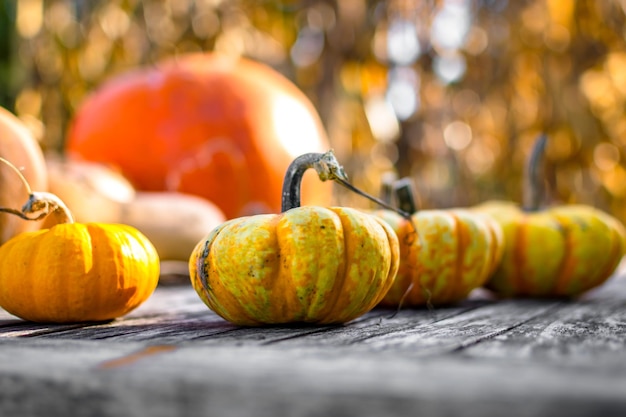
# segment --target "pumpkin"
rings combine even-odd
[[[488,217],[463,208],[447,209],[416,210],[410,179],[403,178],[393,183],[393,189],[399,200],[398,205],[401,210],[409,214],[408,218],[388,210],[378,210],[373,213],[385,220],[397,234],[400,245],[400,265],[396,280],[380,304],[381,307],[417,307],[429,305],[442,305],[456,303],[468,297],[469,293],[483,285],[495,268],[502,254],[502,232],[498,224]]]
[[[196,246],[188,263],[192,285],[206,304],[223,318],[235,324],[251,326],[291,323],[337,324],[350,321],[369,311],[379,303],[393,282],[399,264],[399,249],[397,237],[386,223],[378,218],[349,207],[300,206],[300,191],[302,176],[307,169],[315,168],[321,180],[335,180],[343,184],[347,179],[331,151],[324,154],[309,153],[296,158],[286,171],[283,190],[281,213],[249,216],[229,220],[216,228]]]
[[[148,238],[156,248],[161,260],[179,261],[184,269],[191,253],[198,241],[208,234],[213,228],[225,221],[225,216],[213,203],[199,196],[177,192],[137,192],[127,179],[109,166],[93,162],[64,160],[48,157],[49,191],[60,197],[66,204],[78,222],[119,223],[133,226]]]
[[[310,100],[289,80],[266,65],[242,58],[229,57],[215,53],[195,53],[180,55],[147,68],[143,68],[115,76],[87,97],[76,110],[67,137],[65,151],[69,158],[114,164],[138,191],[174,191],[201,196],[217,205],[228,218],[261,213],[276,213],[280,208],[280,192],[284,172],[294,157],[307,152],[321,152],[328,148],[328,139],[323,126]],[[313,178],[305,178],[304,203],[326,205],[331,199],[331,188]]]
[[[120,219],[124,205],[129,204],[136,198],[137,193],[132,184],[119,172],[107,165],[92,162],[68,160],[57,155],[47,154],[46,159],[49,186],[48,191],[57,196],[67,205],[75,220],[81,223],[93,222],[102,223],[125,223]]]
[[[49,192],[29,192],[29,198],[20,211],[12,208],[1,208],[6,212],[14,214],[26,220],[36,219],[53,214],[60,222],[48,229],[26,232],[13,237],[0,247],[0,306],[13,315],[29,321],[57,323],[103,321],[117,318],[131,311],[147,299],[157,286],[159,275],[159,259],[155,248],[147,238],[133,227],[119,224],[83,223],[74,222],[70,211],[58,197]]]
[[[504,233],[505,250],[501,262],[485,286],[501,297],[575,297],[605,282],[612,274],[623,257],[626,244],[626,233],[623,225],[614,217],[594,207],[578,204],[542,207],[543,192],[539,164],[542,160],[547,137],[543,134],[536,142],[528,162],[526,196],[526,203],[523,208],[518,203],[503,201],[488,201],[474,208],[493,217],[501,226]]]
[[[10,160],[21,169],[23,175],[34,188],[41,190],[47,190],[47,175],[46,166],[42,150],[25,125],[17,117],[7,110],[0,107],[0,157]],[[14,206],[21,203],[27,198],[28,194],[22,183],[15,181],[13,170],[0,164],[0,206]],[[6,213],[0,213],[0,245],[12,237],[23,232],[38,229],[41,223],[27,221]]]

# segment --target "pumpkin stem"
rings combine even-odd
[[[9,161],[0,156],[0,161],[10,167],[17,174],[27,191],[29,195],[27,202],[22,207],[20,211],[12,208],[8,208],[0,207],[0,212],[6,212],[17,216],[25,220],[34,221],[40,220],[50,215],[56,216],[58,223],[73,223],[73,217],[69,209],[59,197],[51,193],[45,192],[33,192],[27,180],[18,168]],[[29,215],[35,215],[30,218]]]
[[[537,211],[540,207],[544,198],[545,192],[543,177],[542,163],[544,160],[547,138],[547,134],[541,134],[537,139],[531,151],[526,168],[524,189],[523,192],[523,211]]]
[[[402,211],[388,203],[368,194],[349,183],[348,178],[343,168],[336,159],[333,150],[330,150],[325,153],[310,153],[304,154],[296,158],[288,167],[284,178],[282,194],[282,202],[281,211],[284,212],[293,208],[301,207],[301,182],[305,171],[311,168],[315,169],[321,181],[333,180],[348,189],[388,209],[396,212],[404,217],[409,218],[409,214]]]
[[[413,214],[417,212],[417,211],[412,184],[410,178],[402,178],[394,182],[394,189],[398,203],[399,208],[404,211],[408,213]]]
[[[418,211],[415,196],[414,198],[413,183],[409,177],[405,177],[397,180],[393,183],[393,188],[400,210],[410,215],[407,219],[412,229],[412,233],[407,233],[404,244],[412,248],[417,238],[419,248],[426,246],[421,234],[418,232],[417,227],[412,216]],[[407,292],[411,289],[410,287]]]

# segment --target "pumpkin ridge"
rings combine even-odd
[[[282,243],[285,238],[279,231],[279,225],[285,218],[283,213],[270,220],[270,233],[276,246],[276,253],[278,254],[279,262],[278,274],[271,281],[271,285],[269,289],[271,306],[270,307],[272,317],[288,317],[290,312],[295,311],[294,303],[291,298],[297,298],[290,265],[286,263],[289,257],[286,253],[287,249]],[[291,234],[292,227],[288,224],[286,228]],[[283,311],[275,311],[280,308]],[[289,321],[293,318],[289,316]],[[289,292],[289,296],[285,295]]]
[[[36,280],[41,279],[43,285],[49,284],[49,278],[40,276],[37,272],[37,267],[43,257],[42,252],[45,248],[29,236],[26,240],[22,240],[18,245],[13,246],[13,251],[16,255],[9,254],[10,259],[16,259],[19,253],[29,247],[31,248],[30,258],[31,260],[28,264],[24,265],[24,276],[29,278],[24,280],[29,283],[29,297],[32,309],[32,314],[27,319],[39,320],[42,317],[46,317],[49,313],[50,307],[50,303],[53,302],[52,298],[43,297],[45,298],[38,297],[39,294],[50,295],[50,292],[45,292],[36,291]]]
[[[615,240],[621,242],[621,245],[610,245],[613,249],[610,257],[611,261],[607,263],[602,273],[602,277],[606,277],[602,280],[604,281],[609,278],[615,269],[616,269],[624,255],[624,234],[617,231],[614,224],[611,228],[612,234]]]
[[[126,308],[129,311],[133,310],[141,304],[143,300],[147,299],[155,290],[160,276],[160,262],[151,262],[151,258],[150,254],[154,256],[153,260],[159,258],[155,247],[143,234],[134,228],[127,225],[122,225],[122,231],[114,231],[120,240],[126,240],[133,246],[138,245],[142,251],[132,251],[135,253],[146,254],[145,263],[145,271],[138,270],[138,265],[134,265],[136,275],[143,274],[153,278],[151,285],[141,286],[137,285],[136,278],[132,277],[135,282],[136,291],[133,297],[127,300]],[[124,271],[128,271],[129,258],[124,261]],[[132,274],[130,271],[128,275]]]
[[[530,293],[532,292],[524,278],[524,272],[527,261],[525,256],[526,254],[525,250],[527,243],[527,230],[528,222],[526,216],[522,216],[518,224],[515,225],[512,251],[513,265],[518,266],[512,270],[512,278],[513,286],[517,288],[517,292],[524,294]]]
[[[485,222],[481,221],[475,223],[476,230],[481,230],[481,237],[485,247],[484,251],[486,252],[481,265],[480,271],[475,282],[479,282],[478,286],[482,286],[484,282],[487,277],[491,267],[491,263],[493,258],[493,237],[491,229]]]
[[[551,292],[557,295],[564,295],[569,279],[572,275],[572,272],[575,262],[572,256],[572,250],[574,242],[572,242],[570,230],[564,223],[561,218],[555,216],[554,218],[557,222],[559,226],[559,231],[562,235],[565,249],[563,258],[555,274],[555,280]]]
[[[399,254],[400,258],[405,260],[399,268],[394,281],[398,288],[404,288],[404,299],[407,303],[411,303],[414,296],[415,288],[412,287],[414,268],[409,268],[408,265],[412,265],[416,263],[412,257],[412,244],[413,242],[408,239],[405,230],[404,223],[401,223],[393,228],[396,232],[400,247]],[[393,305],[396,298],[403,298],[395,295],[396,291],[391,289],[387,293],[389,297],[385,296],[381,302],[383,306]],[[401,282],[406,282],[406,285],[400,285]],[[389,301],[391,297],[394,301]]]
[[[342,311],[346,311],[338,305],[340,294],[344,294],[344,287],[346,283],[347,271],[349,263],[349,253],[348,248],[350,239],[346,239],[346,229],[344,219],[339,213],[343,210],[338,207],[329,207],[328,209],[334,212],[338,217],[341,227],[340,231],[343,237],[343,243],[342,254],[343,256],[338,265],[337,272],[330,299],[328,302],[329,308],[325,315],[320,318],[320,322],[325,323],[340,321],[343,321],[343,317],[347,316],[347,314],[340,315]],[[337,318],[339,314],[339,320]]]
[[[398,242],[398,261],[396,267],[396,274],[379,303],[381,307],[393,307],[400,303],[412,305],[415,298],[419,298],[420,294],[418,286],[413,284],[417,279],[415,276],[419,268],[418,265],[417,252],[418,238],[412,239],[411,236],[414,232],[408,221],[403,217],[394,212],[379,211],[374,213],[374,217],[382,220],[382,223],[391,227],[385,228],[395,234]],[[390,265],[390,272],[394,266],[392,262]]]
[[[111,244],[106,247],[100,245],[104,242],[109,242],[113,240],[122,247],[126,242],[120,242],[119,236],[108,233],[106,229],[97,224],[86,224],[85,237],[89,241],[85,246],[90,248],[90,252],[82,251],[91,258],[91,267],[86,272],[84,285],[89,286],[94,282],[98,284],[88,292],[89,296],[89,300],[83,300],[98,306],[103,306],[107,304],[102,301],[108,298],[108,293],[114,293],[121,288],[125,287],[124,277],[120,274],[126,267],[122,254],[114,251]],[[106,274],[115,275],[116,289],[112,288],[107,280],[101,278]],[[116,307],[114,315],[118,316],[120,307]],[[111,262],[111,266],[105,267],[107,262]],[[103,262],[99,259],[106,259],[110,261]]]
[[[457,240],[456,251],[455,272],[452,276],[454,281],[454,285],[447,285],[448,291],[440,298],[443,300],[449,300],[454,299],[455,295],[454,296],[455,289],[462,287],[463,283],[463,276],[465,272],[464,267],[464,261],[468,244],[470,239],[466,224],[454,213],[450,213],[450,215],[454,221]]]
[[[360,310],[368,311],[375,307],[375,306],[386,293],[390,285],[394,281],[389,276],[392,271],[393,262],[390,261],[386,270],[374,270],[371,277],[371,281],[368,286],[368,291],[362,296],[363,300],[371,300],[368,304],[364,305],[360,302]],[[373,221],[373,226],[382,228],[385,235],[387,247],[391,248],[393,245],[390,240],[387,228],[382,219],[371,217],[368,215],[363,214],[363,216],[368,216],[368,220]],[[394,253],[390,250],[390,260],[395,255],[397,260],[398,254]],[[383,281],[382,283],[376,279],[376,278],[378,274]],[[379,287],[380,284],[383,284],[385,289],[383,292]],[[376,293],[380,294],[376,297]]]
[[[339,294],[339,292],[334,290],[338,271],[343,270],[345,275],[345,263],[343,263],[339,260],[334,276],[332,280],[333,283],[330,290],[323,291],[320,287],[322,281],[319,277],[314,285],[308,300],[309,305],[306,306],[305,321],[310,322],[316,321],[320,316],[325,317],[328,315],[327,308],[323,307],[314,312],[314,308],[320,305],[320,304],[324,306],[328,303],[324,299],[330,295]],[[333,216],[328,220],[331,220],[334,226],[330,234],[335,236],[335,245],[332,249],[342,250],[344,246],[337,243],[340,241],[345,241],[345,237],[343,233],[343,227],[339,219],[339,216],[332,210],[328,210]],[[330,305],[334,306],[338,300],[335,296],[335,300]],[[342,232],[340,236],[337,236],[338,232]],[[318,266],[318,274],[320,270]],[[324,226],[325,228],[329,226]]]
[[[389,266],[386,275],[385,285],[383,291],[379,291],[379,295],[371,307],[372,308],[382,300],[393,284],[396,278],[399,269],[400,259],[400,251],[399,240],[397,245],[393,245],[394,235],[393,229],[383,220],[377,217],[373,217],[381,226],[385,232],[391,249],[391,254]]]
[[[200,280],[202,292],[206,298],[207,303],[212,309],[220,314],[224,314],[228,317],[228,309],[223,306],[214,295],[218,289],[215,285],[211,285],[210,281],[211,271],[214,267],[215,262],[215,253],[213,248],[224,227],[221,227],[217,233],[207,240],[208,244],[204,246],[203,251],[198,256],[198,263],[200,266],[197,270],[202,271],[206,281],[204,283],[201,276]],[[235,298],[233,294],[229,294],[230,297]],[[247,317],[249,317],[244,313],[239,313]]]
[[[198,271],[194,279],[195,282],[200,284],[201,289],[203,293],[207,298],[210,296],[211,288],[209,281],[209,268],[206,263],[213,243],[213,239],[206,239],[202,244],[202,249],[198,251],[197,255],[195,257],[194,261],[198,267],[196,270]]]
[[[418,305],[426,302],[432,297],[432,293],[423,282],[424,276],[427,271],[421,258],[424,254],[423,250],[429,245],[418,234],[416,226],[415,231],[408,231],[412,228],[408,224],[407,226],[406,233],[416,233],[415,239],[408,248],[409,252],[408,263],[415,267],[410,269],[410,275],[409,282],[407,289],[413,286],[407,299],[406,302],[411,305]],[[436,278],[431,274],[429,274],[430,280],[429,287],[434,288],[436,284]],[[414,283],[419,283],[419,285],[414,285]]]
[[[216,238],[221,232],[231,221],[227,221],[214,229],[204,240],[195,247],[190,260],[190,276],[192,285],[202,300],[214,311],[222,311],[224,307],[217,303],[212,295],[214,290],[212,286],[209,282],[210,276],[210,270],[212,267],[212,247],[215,242]]]
[[[123,253],[115,250],[114,246],[124,247],[127,243],[121,240],[119,235],[111,232],[101,225],[92,223],[86,224],[85,237],[89,241],[85,246],[90,248],[89,252],[83,251],[87,256],[91,258],[91,268],[86,271],[84,286],[88,287],[92,287],[93,283],[98,283],[95,287],[86,292],[89,294],[89,299],[83,299],[83,304],[82,309],[88,311],[86,304],[90,303],[102,307],[106,306],[106,300],[110,295],[114,295],[126,287],[128,278],[124,276],[123,272],[128,267]],[[109,307],[104,309],[112,311],[112,315],[117,316],[123,311],[124,307],[110,301]],[[111,275],[115,280],[110,281],[103,279],[105,275]],[[111,285],[115,281],[115,288]],[[106,241],[109,245],[103,245]],[[126,302],[130,302],[130,297]],[[95,316],[94,320],[99,320]],[[115,306],[114,310],[110,310]]]
[[[590,234],[592,230],[596,230],[596,225],[590,224],[593,222],[605,229],[601,236],[607,240],[610,250],[602,254],[601,261],[602,265],[594,270],[592,275],[590,273],[588,279],[581,281],[580,291],[584,292],[601,284],[608,279],[613,271],[617,266],[621,258],[623,248],[620,242],[620,237],[619,226],[611,225],[611,219],[606,218],[598,211],[592,210],[589,214],[589,223],[586,228],[581,226],[581,228],[588,230]]]
[[[606,281],[617,267],[621,261],[621,260],[624,255],[624,232],[619,223],[615,222],[617,224],[608,225],[612,233],[613,240],[620,242],[622,243],[619,245],[611,244],[612,251],[606,264],[602,271],[601,277],[603,277],[602,282]]]
[[[621,248],[620,246],[614,244],[615,233],[612,233],[611,240],[611,251],[607,253],[606,258],[604,264],[601,268],[597,269],[595,276],[586,283],[583,287],[582,291],[586,291],[604,282],[609,278],[611,273],[616,267],[620,258]]]
[[[495,222],[487,217],[485,217],[484,220],[485,224],[489,231],[490,244],[489,245],[489,251],[490,255],[489,260],[489,266],[486,272],[485,283],[495,271],[502,257],[502,252],[503,232]]]
[[[219,297],[212,297],[212,304],[220,307],[219,310],[230,322],[232,316],[243,316],[245,320],[236,320],[240,323],[244,323],[247,325],[255,325],[259,324],[259,321],[253,318],[246,308],[244,300],[233,293],[229,290],[224,289],[222,292],[232,299],[230,305],[236,308],[236,314],[232,314],[232,309],[223,307],[220,303],[216,302]],[[228,227],[232,227],[246,223],[252,217],[242,217],[244,218],[234,219],[229,222]],[[209,265],[214,266],[221,264],[217,259],[215,251],[211,250],[209,253],[209,258],[210,260]],[[214,274],[221,280],[221,274],[219,273]],[[218,242],[218,237],[216,236],[213,243]],[[211,245],[212,250],[213,245]]]
[[[33,294],[34,290],[34,281],[28,278],[34,276],[27,270],[33,263],[14,263],[10,260],[17,258],[15,254],[23,252],[30,242],[30,237],[32,233],[40,233],[42,232],[25,232],[2,244],[2,252],[7,251],[6,256],[0,259],[0,277],[11,276],[11,271],[15,271],[15,273],[21,275],[22,279],[19,283],[9,279],[0,286],[0,300],[4,309],[13,315],[22,307],[14,304],[23,297],[17,297],[11,296],[17,293]],[[37,246],[36,249],[30,253],[30,259],[37,261]],[[39,305],[34,305],[35,301],[31,299],[30,301],[34,311]]]
[[[71,312],[80,311],[79,316],[85,313],[84,299],[71,293],[80,294],[84,292],[84,287],[91,283],[93,278],[89,275],[85,275],[85,282],[77,283],[74,277],[77,273],[73,262],[76,257],[73,252],[70,260],[64,259],[60,256],[55,257],[56,262],[48,264],[48,275],[57,276],[66,278],[57,280],[53,283],[47,280],[46,285],[52,284],[53,288],[46,292],[44,285],[38,292],[49,295],[55,292],[57,301],[53,301],[56,305],[44,313],[40,317],[51,317],[55,320],[62,321],[78,321],[78,317],[74,317]],[[41,236],[42,238],[36,246],[40,251],[47,252],[65,253],[79,240],[87,247],[91,247],[91,236],[85,231],[85,227],[81,224],[68,224],[62,223],[54,226]],[[67,299],[75,301],[75,305],[65,308]],[[89,296],[100,297],[100,287],[97,291],[93,291]],[[101,304],[98,301],[93,309],[98,310]],[[32,276],[36,276],[36,271],[28,271]],[[40,262],[35,262],[32,266],[36,266]],[[94,256],[90,253],[92,262]],[[46,303],[47,308],[52,303]],[[85,271],[85,274],[90,273],[92,271]],[[84,260],[81,255],[80,261]],[[45,254],[44,258],[50,256]]]
[[[193,279],[192,282],[198,290],[201,289],[202,291],[201,295],[205,296],[208,303],[212,289],[209,283],[209,275],[210,266],[209,257],[213,245],[217,237],[229,222],[227,221],[213,229],[205,239],[197,244],[193,252],[193,264],[189,265],[194,267],[190,269],[190,274]]]

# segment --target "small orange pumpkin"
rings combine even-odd
[[[20,211],[10,208],[1,208],[2,211],[17,215],[27,221],[51,215],[56,216],[60,223],[46,229],[21,233],[0,246],[0,306],[13,315],[29,321],[62,323],[110,320],[126,314],[144,302],[156,288],[159,277],[159,258],[155,248],[145,236],[130,226],[98,223],[74,223],[71,214],[63,202],[53,194],[45,192],[33,192],[29,191],[29,199]]]
[[[375,307],[393,283],[398,268],[399,252],[397,237],[386,223],[378,218],[348,207],[300,206],[300,183],[305,170],[315,167],[321,180],[345,181],[345,175],[332,153],[322,154],[305,154],[295,159],[288,169],[284,180],[282,213],[250,216],[229,220],[216,228],[196,246],[189,260],[189,268],[192,284],[200,297],[211,309],[227,320],[239,325],[257,326],[261,325],[305,322],[319,324],[343,323],[354,319]]]
[[[502,232],[499,225],[489,217],[460,208],[450,209],[416,210],[410,179],[402,178],[392,185],[399,202],[399,208],[410,215],[408,218],[385,209],[373,212],[389,224],[397,235],[400,243],[400,266],[395,282],[379,305],[383,307],[415,307],[456,303],[466,298],[471,291],[482,286],[490,276],[502,255]]]

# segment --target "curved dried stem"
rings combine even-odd
[[[301,203],[301,182],[305,171],[311,168],[315,169],[321,181],[334,181],[348,189],[374,202],[383,207],[396,212],[407,219],[410,218],[410,214],[403,211],[386,202],[363,191],[348,182],[348,178],[343,168],[336,159],[333,150],[324,153],[310,153],[304,154],[295,159],[290,165],[287,170],[283,184],[282,201],[281,211],[284,212],[292,208],[300,207]]]
[[[27,180],[18,168],[9,161],[4,158],[0,157],[0,161],[6,165],[16,173],[20,179],[29,194],[29,198],[20,210],[4,207],[0,207],[0,212],[3,212],[15,215],[25,220],[32,221],[38,221],[50,215],[57,217],[57,223],[73,223],[74,219],[69,209],[59,197],[51,193],[45,192],[33,192]],[[34,216],[29,218],[29,214]]]
[[[17,174],[25,188],[26,188],[28,195],[32,194],[32,191],[30,185],[20,170],[12,163],[4,158],[0,157],[0,162],[4,163],[6,165]]]
[[[546,134],[541,134],[537,139],[532,149],[526,166],[525,179],[523,194],[523,209],[526,211],[536,211],[540,208],[545,196],[544,174],[543,165],[546,144],[548,139]]]
[[[49,213],[45,212],[40,213],[40,214],[35,217],[28,217],[27,215],[20,211],[15,209],[0,207],[0,212],[3,212],[15,215],[25,220],[34,221],[40,220],[46,217]]]

